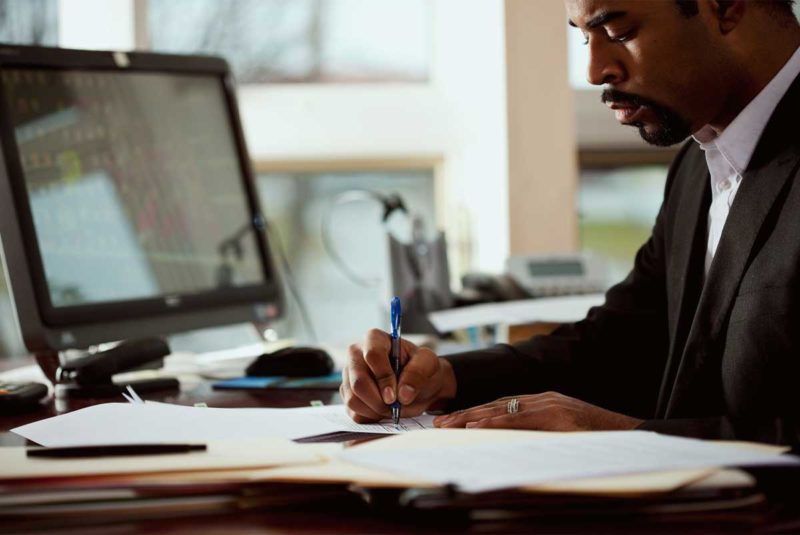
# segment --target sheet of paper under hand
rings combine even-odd
[[[149,402],[145,403],[111,403],[96,405],[15,428],[13,432],[44,446],[52,447],[78,445],[167,443],[202,442],[221,440],[239,440],[269,438],[295,439],[343,431],[392,434],[432,425],[432,417],[421,420],[404,419],[397,428],[390,424],[359,425],[352,421],[345,412],[343,406],[313,407],[298,409],[240,408],[203,408]]]
[[[466,492],[481,492],[526,486],[543,483],[605,476],[697,468],[775,464],[799,464],[798,458],[737,445],[680,438],[640,431],[557,434],[551,437],[536,436],[526,439],[468,445],[460,444],[411,449],[403,452],[400,463],[396,452],[370,448],[352,448],[339,455],[346,461],[370,468],[401,473],[407,477],[444,484],[453,483]]]
[[[396,427],[389,419],[376,423],[362,424],[356,423],[346,412],[344,405],[330,405],[320,407],[306,407],[289,410],[295,413],[308,414],[323,418],[331,424],[337,426],[339,431],[346,431],[362,433],[385,434],[399,434],[408,432],[434,428],[433,421],[435,416],[426,414],[414,417],[402,418]]]

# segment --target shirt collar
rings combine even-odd
[[[719,150],[737,173],[741,175],[745,172],[758,142],[773,112],[793,82],[800,74],[800,48],[798,48],[786,64],[758,95],[744,108],[728,127],[719,134],[709,125],[705,125],[692,136],[704,151],[715,148]]]

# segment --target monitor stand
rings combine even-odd
[[[159,361],[163,362],[163,358],[171,352],[166,342],[159,338],[148,338],[139,340],[125,341],[110,349],[101,351],[84,351],[76,357],[66,358],[66,355],[57,351],[47,351],[36,353],[35,357],[39,366],[55,387],[56,394],[72,397],[114,397],[119,395],[130,385],[136,392],[143,393],[161,390],[175,390],[179,388],[179,382],[174,378],[156,378],[116,383],[111,378],[116,374],[126,372]]]

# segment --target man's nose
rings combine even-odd
[[[616,85],[623,81],[626,75],[625,69],[619,58],[615,57],[612,50],[603,43],[592,43],[591,40],[588,46],[590,55],[587,76],[587,81],[593,85]]]

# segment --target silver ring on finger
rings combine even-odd
[[[515,398],[513,398],[507,402],[507,414],[514,414],[518,412],[519,410],[519,399]]]

